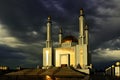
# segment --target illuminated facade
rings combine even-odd
[[[0,66],[0,70],[8,70],[9,68],[10,67],[4,66]]]
[[[51,19],[52,18],[48,17],[47,26],[47,35],[46,46],[47,47],[43,48],[43,67],[46,68],[47,68],[51,66],[60,67],[62,65],[72,66],[77,69],[78,69],[78,65],[79,66],[79,70],[83,69],[87,70],[85,69],[91,68],[90,63],[90,58],[88,52],[88,27],[85,21],[83,10],[81,8],[80,12],[79,23],[79,36],[80,37],[76,38],[73,36],[72,35],[64,37],[63,39],[62,36],[62,29],[59,30],[59,42],[58,46],[60,47],[54,47],[52,46],[51,31],[52,24]]]
[[[105,69],[105,71],[106,75],[114,76],[119,77],[120,77],[120,62],[116,62],[116,63],[109,67]]]

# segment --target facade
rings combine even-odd
[[[0,66],[0,70],[9,70],[9,67],[7,66]]]
[[[112,65],[112,66],[105,69],[106,76],[107,75],[113,76],[120,77],[120,62],[116,62],[116,64]]]
[[[88,43],[89,45],[88,41],[89,37],[88,39],[88,27],[85,21],[83,10],[83,9],[80,10],[79,25],[79,36],[80,37],[76,38],[72,35],[67,36],[63,38],[63,36],[62,29],[59,30],[59,42],[58,47],[53,47],[52,45],[51,30],[52,24],[51,19],[52,18],[48,17],[47,26],[47,35],[46,46],[47,47],[43,48],[43,68],[47,68],[51,66],[60,67],[61,67],[61,65],[73,66],[75,69],[84,70],[82,69],[88,70],[88,68],[91,68],[90,63],[90,56],[88,52]]]

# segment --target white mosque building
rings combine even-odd
[[[79,25],[79,36],[80,37],[76,38],[75,37],[70,35],[63,38],[62,29],[59,30],[59,42],[58,47],[53,47],[52,42],[52,37],[51,39],[52,31],[51,33],[52,22],[50,17],[48,17],[47,26],[47,35],[46,46],[47,47],[43,48],[43,68],[48,68],[52,66],[56,67],[60,67],[64,65],[65,66],[71,66],[78,70],[89,74],[89,68],[93,68],[92,67],[90,63],[91,60],[90,55],[88,52],[89,37],[88,36],[89,32],[88,34],[88,27],[85,21],[83,10],[83,9],[80,10]]]

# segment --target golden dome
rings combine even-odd
[[[67,36],[62,39],[62,43],[67,42],[74,42],[78,43],[77,37],[76,39],[74,36]]]

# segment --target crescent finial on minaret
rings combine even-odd
[[[88,25],[86,25],[85,28],[85,30],[88,30]]]
[[[48,20],[46,21],[51,22],[51,16],[48,16]]]
[[[82,8],[80,10],[80,16],[83,16],[84,14],[84,12]]]

